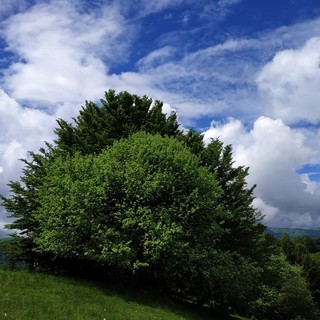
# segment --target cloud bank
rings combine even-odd
[[[320,93],[319,89],[320,79],[320,37],[314,37],[306,41],[303,46],[297,49],[290,49],[279,52],[274,56],[273,60],[264,66],[257,78],[257,85],[268,105],[268,112],[272,117],[282,119],[288,123],[294,123],[298,121],[305,121],[313,123],[318,123],[320,119],[320,110],[317,106],[320,100]]]
[[[309,227],[319,225],[320,187],[309,179],[308,175],[298,175],[296,171],[306,163],[310,163],[312,159],[319,157],[319,152],[314,149],[314,141],[309,144],[306,135],[298,129],[292,129],[281,120],[276,120],[262,116],[255,121],[251,130],[246,129],[239,120],[231,119],[225,124],[213,123],[211,128],[204,133],[204,137],[207,141],[213,138],[219,138],[226,143],[234,146],[235,165],[250,166],[250,174],[248,178],[249,185],[257,184],[255,192],[257,198],[254,203],[265,215],[265,220],[270,226],[280,226]],[[320,151],[320,140],[316,145]]]

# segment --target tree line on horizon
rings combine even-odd
[[[3,205],[15,220],[7,228],[20,231],[13,236],[9,250],[11,260],[25,262],[30,269],[56,270],[88,274],[95,272],[101,279],[116,278],[129,285],[141,287],[152,287],[180,299],[225,312],[234,312],[259,319],[318,319],[320,302],[319,288],[320,268],[293,240],[285,238],[279,242],[265,232],[261,213],[252,206],[254,187],[248,187],[246,181],[250,168],[234,165],[231,145],[225,145],[218,139],[212,139],[208,144],[204,143],[202,134],[192,129],[188,131],[180,130],[176,114],[165,115],[162,111],[162,102],[124,92],[109,90],[99,104],[87,100],[72,124],[59,118],[54,144],[47,143],[36,153],[30,151],[30,160],[23,159],[24,167],[20,181],[10,182],[11,196],[2,198]]]

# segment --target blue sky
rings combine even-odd
[[[149,1],[145,0],[92,1],[78,0],[1,0],[0,8],[0,193],[8,194],[7,182],[19,178],[21,167],[18,158],[27,157],[28,150],[36,150],[43,145],[43,140],[52,141],[56,118],[72,119],[86,100],[99,100],[109,88],[148,96],[165,102],[164,112],[177,111],[182,128],[194,127],[202,131],[206,140],[218,137],[224,142],[233,145],[235,164],[250,166],[249,185],[257,184],[255,206],[265,214],[265,223],[271,226],[300,227],[320,227],[320,105],[320,7],[316,0],[218,0],[214,1],[168,0]],[[0,231],[8,220],[3,212],[0,222]]]

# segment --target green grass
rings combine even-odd
[[[0,303],[0,319],[13,320],[26,320],[30,319],[35,320],[61,320],[65,319],[92,320],[96,319],[103,320],[145,320],[149,319],[178,320],[223,320],[228,318],[226,317],[221,318],[169,300],[160,297],[154,294],[140,293],[139,292],[112,285],[102,287],[95,283],[86,281],[37,273],[16,272],[6,271],[0,271],[0,286],[1,290]]]

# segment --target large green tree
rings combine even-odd
[[[216,306],[231,306],[236,307],[247,303],[254,295],[261,271],[252,258],[233,251],[222,249],[220,243],[226,233],[223,222],[228,213],[221,201],[222,189],[216,175],[200,164],[200,159],[192,153],[176,139],[143,133],[137,133],[128,138],[118,141],[98,155],[76,155],[58,156],[46,166],[46,174],[38,191],[38,206],[33,215],[37,223],[37,227],[29,236],[34,245],[33,251],[41,255],[70,260],[81,265],[84,261],[103,266],[107,272],[113,271],[122,279],[137,281],[148,280],[153,284],[158,284],[182,298]]]
[[[12,196],[8,197],[1,196],[4,205],[15,221],[6,227],[19,231],[15,240],[21,247],[16,250],[17,255],[14,259],[26,261],[31,266],[46,262],[47,256],[37,254],[34,250],[34,244],[30,236],[38,232],[38,222],[34,214],[39,206],[39,190],[45,178],[47,165],[57,157],[79,153],[84,155],[101,153],[104,148],[109,147],[116,141],[122,138],[126,138],[135,132],[142,131],[161,134],[163,136],[177,136],[179,132],[177,118],[174,112],[168,116],[162,112],[163,102],[155,101],[145,96],[141,97],[124,92],[116,94],[114,90],[109,90],[101,101],[100,105],[91,101],[87,101],[80,111],[78,116],[70,123],[62,119],[57,120],[58,126],[55,131],[57,137],[54,146],[47,143],[45,147],[40,149],[38,153],[34,152],[29,152],[29,159],[22,159],[25,165],[21,181],[13,181],[9,183]]]
[[[283,287],[280,280],[275,285],[268,270],[277,273],[273,266],[273,255],[278,256],[273,241],[264,236],[260,213],[252,205],[254,187],[249,188],[246,183],[248,168],[236,166],[232,158],[232,147],[223,145],[218,139],[205,144],[202,135],[194,130],[180,131],[175,112],[168,116],[163,113],[161,102],[123,92],[117,94],[110,89],[100,105],[88,101],[71,124],[60,118],[56,131],[56,139],[53,145],[48,144],[37,153],[30,153],[30,160],[24,160],[25,165],[20,182],[10,182],[11,197],[2,197],[3,204],[16,220],[8,228],[20,230],[15,240],[19,245],[18,256],[31,266],[38,263],[50,266],[56,261],[65,259],[112,270],[125,278],[144,279],[163,284],[167,288],[186,299],[213,306],[230,307],[245,313],[255,312],[260,300],[266,305],[271,306],[276,291],[278,302]],[[301,289],[307,290],[302,280]]]

